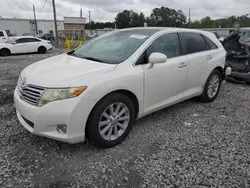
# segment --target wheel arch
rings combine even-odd
[[[3,50],[8,50],[11,55],[11,50],[9,48],[5,47],[4,47],[0,49],[0,51]]]
[[[47,48],[43,45],[41,45],[37,48],[39,49],[40,48],[45,48],[45,49]]]
[[[225,78],[225,74],[223,68],[221,66],[217,66],[216,68],[211,71],[212,72],[214,70],[218,70],[220,73],[223,81]]]
[[[93,111],[99,103],[102,100],[106,97],[110,95],[111,94],[115,93],[119,93],[123,94],[129,98],[132,102],[135,108],[135,111],[136,119],[139,113],[139,101],[136,95],[132,92],[126,89],[118,89],[113,91],[112,91],[108,93],[99,99],[97,103],[95,104],[90,113],[88,118],[89,120],[89,118],[91,115]],[[88,120],[86,121],[88,122]]]

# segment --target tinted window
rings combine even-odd
[[[154,52],[159,52],[164,54],[169,58],[178,57],[176,56],[181,56],[181,50],[180,43],[179,39],[178,34],[174,33],[172,34],[168,34],[160,37],[153,42],[149,47],[147,51],[147,55],[149,56]]]
[[[0,37],[3,37],[4,35],[2,31],[0,31]]]
[[[206,42],[207,46],[209,50],[216,49],[218,48],[216,44],[208,38],[205,36],[203,36]]]
[[[39,42],[41,41],[35,38],[26,38],[26,41],[29,42]]]
[[[18,39],[14,42],[19,43],[26,43],[26,38],[20,38],[22,39]]]
[[[186,53],[188,54],[204,51],[208,50],[206,48],[206,46],[205,41],[201,35],[200,34],[190,33],[182,33],[182,37],[184,42],[186,46]]]

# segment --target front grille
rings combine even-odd
[[[45,88],[38,86],[31,85],[27,85],[23,87],[21,81],[21,79],[19,79],[18,86],[18,91],[19,95],[22,100],[27,102],[33,105],[37,106],[40,99],[40,97],[41,97],[45,90]]]

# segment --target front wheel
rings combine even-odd
[[[222,79],[222,76],[219,70],[215,69],[216,70],[213,70],[211,74],[210,74],[208,79],[204,87],[204,89],[202,95],[200,97],[202,101],[207,102],[211,102],[215,100],[219,93],[220,88]]]
[[[125,95],[118,93],[114,93],[107,96],[103,99],[97,103],[96,107],[92,111],[87,124],[86,131],[86,136],[89,141],[94,145],[100,148],[110,148],[115,146],[121,143],[128,135],[131,130],[133,125],[135,121],[135,109],[133,104],[131,100]]]
[[[9,49],[3,48],[5,49],[1,49],[0,52],[0,56],[9,56],[11,53]]]

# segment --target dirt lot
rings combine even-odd
[[[13,187],[17,188],[30,187],[118,187],[206,187],[223,187],[228,188],[232,187],[249,188],[250,182],[250,86],[229,83],[223,84],[220,95],[215,102],[207,104],[202,103],[194,99],[178,104],[148,116],[138,121],[127,140],[122,144],[114,148],[105,150],[96,149],[88,144],[82,144],[71,145],[32,135],[21,126],[16,117],[13,101],[13,93],[20,71],[28,65],[37,61],[60,53],[60,51],[53,51],[44,55],[35,54],[0,58],[0,187]]]

